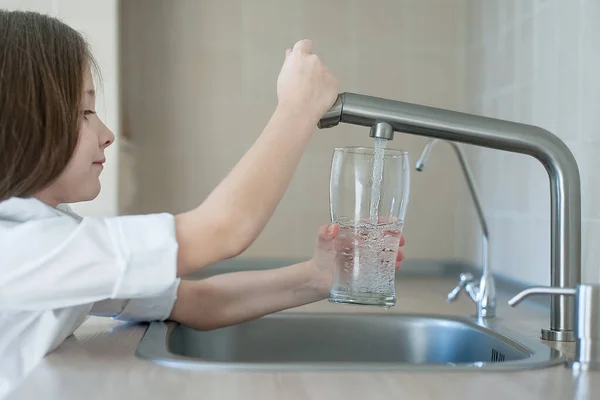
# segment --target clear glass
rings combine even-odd
[[[395,264],[409,197],[410,175],[410,165],[408,153],[398,150],[381,148],[384,143],[378,142],[376,148],[357,147],[336,148],[333,155],[330,182],[330,209],[332,222],[340,225],[340,231],[335,240],[335,261],[333,283],[328,301],[336,303],[346,303],[390,307],[396,305],[395,278]],[[380,161],[375,163],[377,153]]]

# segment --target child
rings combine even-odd
[[[314,53],[311,41],[301,40],[287,53],[277,81],[278,104],[260,137],[227,176],[198,208],[174,216],[166,213],[105,218],[80,218],[65,204],[95,199],[100,190],[99,176],[103,169],[104,151],[115,139],[96,114],[92,73],[95,63],[82,36],[59,20],[32,12],[0,12],[0,398],[25,377],[47,353],[53,350],[80,326],[87,315],[106,315],[125,321],[175,320],[197,329],[212,329],[246,321],[270,313],[327,298],[332,276],[332,240],[338,233],[337,225],[323,226],[319,232],[315,253],[309,261],[273,270],[232,273],[197,281],[180,281],[180,277],[222,260],[237,256],[253,243],[275,210],[322,115],[330,108],[337,96],[337,81]],[[397,267],[405,256],[399,250]]]

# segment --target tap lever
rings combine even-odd
[[[576,289],[572,288],[550,287],[532,287],[522,291],[509,300],[508,303],[510,306],[514,307],[522,301],[531,295],[541,294],[556,295],[576,295]]]
[[[457,299],[462,289],[465,288],[468,292],[472,292],[469,289],[472,285],[474,281],[474,276],[470,273],[461,273],[459,282],[457,286],[448,294],[447,299],[448,302],[451,302]]]
[[[600,284],[579,284],[576,288],[570,287],[532,287],[524,290],[516,295],[508,301],[509,305],[513,307],[517,306],[521,301],[531,295],[543,294],[574,297],[575,299],[574,306],[575,324],[574,331],[561,331],[556,333],[565,336],[558,339],[561,340],[576,341],[576,358],[572,365],[573,369],[580,371],[593,370],[600,370]]]
[[[320,129],[331,128],[337,126],[340,122],[342,113],[342,109],[345,95],[343,94],[339,94],[335,102],[330,109],[324,115],[320,120],[316,126]]]

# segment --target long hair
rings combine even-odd
[[[86,41],[81,34],[56,18],[34,12],[0,10],[0,201],[13,197],[29,197],[47,187],[57,179],[67,166],[74,152],[78,140],[80,105],[82,99],[85,68],[96,66]]]

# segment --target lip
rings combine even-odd
[[[105,157],[104,159],[102,159],[98,161],[93,162],[93,164],[96,164],[101,165],[105,163],[106,161]]]

